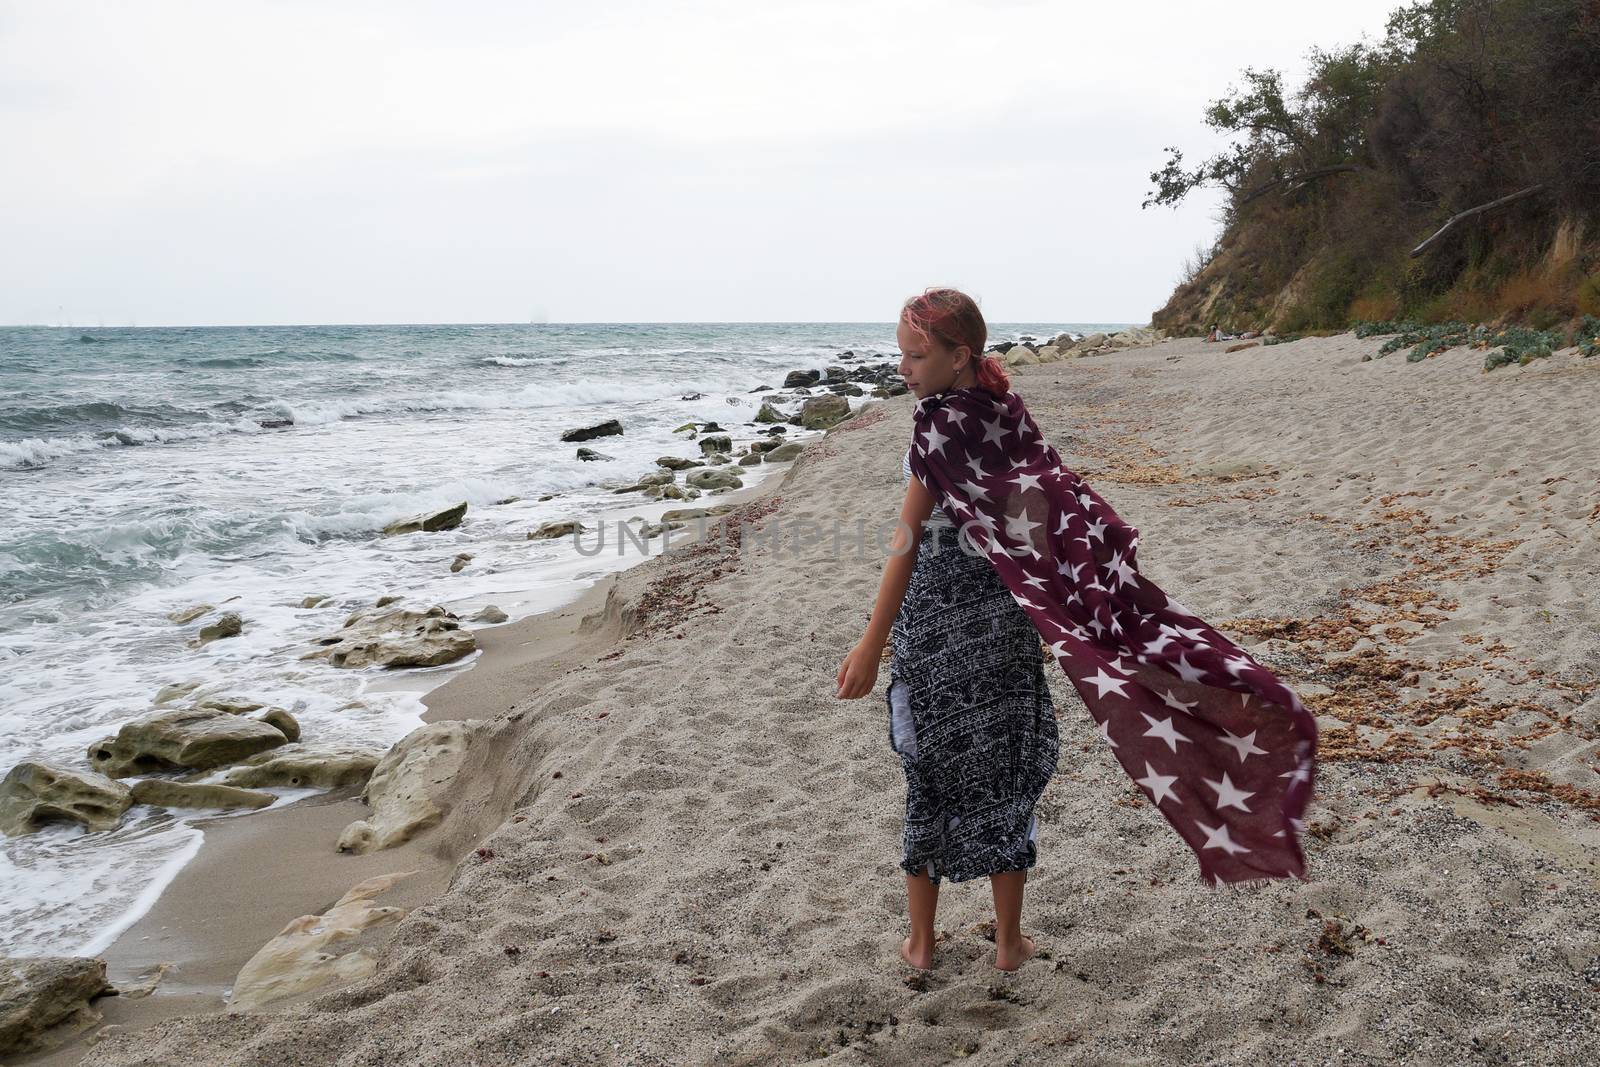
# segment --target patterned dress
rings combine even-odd
[[[958,882],[990,874],[1031,868],[1037,860],[1036,803],[1057,767],[1058,743],[1056,716],[1046,680],[1039,634],[986,557],[962,546],[957,528],[937,509],[923,528],[912,577],[893,627],[888,702],[890,746],[900,755],[907,788],[902,870]]]

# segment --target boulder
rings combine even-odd
[[[761,452],[752,451],[739,459],[736,463],[742,467],[749,467],[759,465],[763,459]]]
[[[699,489],[671,484],[652,487],[648,494],[652,499],[681,500],[690,500],[697,499],[701,494]]]
[[[668,468],[643,475],[638,480],[639,486],[657,486],[669,484],[675,482],[676,473]]]
[[[106,981],[106,964],[100,959],[77,957],[42,957],[38,958],[0,958],[0,1056],[9,1057],[52,1047],[76,1032],[98,1022],[101,1016],[91,1005],[96,997],[116,992]]]
[[[763,402],[754,418],[755,422],[766,424],[785,422],[788,416],[777,410],[771,403]]]
[[[378,598],[374,603],[374,607],[381,608],[400,602],[404,599],[401,595],[385,595]]]
[[[1037,353],[1037,361],[1040,363],[1048,363],[1060,360],[1062,356],[1061,350],[1057,346],[1050,345],[1039,349]]]
[[[382,756],[379,750],[355,745],[330,745],[310,746],[296,743],[251,758],[215,776],[219,784],[249,789],[279,787],[331,789],[363,785]]]
[[[795,441],[793,442],[786,442],[768,451],[765,455],[766,462],[783,462],[791,460],[798,456],[803,450],[805,445],[801,442]]]
[[[383,528],[383,534],[392,535],[416,532],[435,532],[454,529],[460,526],[468,509],[468,504],[463,502],[439,512],[391,522]]]
[[[807,387],[818,382],[821,377],[820,372],[815,370],[795,370],[788,373],[782,384],[783,388]]]
[[[1040,361],[1038,355],[1026,345],[1019,344],[1012,347],[1003,358],[1004,365],[1011,367],[1026,365],[1037,365]]]
[[[667,456],[662,456],[655,461],[661,467],[676,471],[694,468],[703,465],[701,461],[681,457]]]
[[[1077,348],[1088,349],[1096,348],[1104,344],[1107,340],[1107,336],[1103,333],[1094,333],[1083,338],[1076,346]]]
[[[699,445],[702,456],[715,452],[727,453],[732,451],[731,438],[725,434],[715,434],[700,438]]]
[[[707,454],[705,462],[707,466],[716,466],[725,465],[731,462],[731,457],[727,452],[719,451],[715,451]]]
[[[298,917],[258,951],[243,967],[233,983],[228,1011],[249,1011],[333,984],[346,984],[374,974],[378,964],[370,946],[357,946],[362,934],[373,927],[398,922],[406,914],[403,908],[374,905],[373,900],[411,872],[379,876],[356,884],[323,914]]]
[[[91,764],[101,773],[113,778],[177,769],[204,770],[235,763],[287,743],[288,739],[282,730],[269,723],[213,709],[195,707],[166,712],[125,724],[116,735],[90,746],[88,753]]]
[[[500,624],[508,621],[509,617],[506,612],[494,605],[487,605],[470,617],[468,621],[495,624]]]
[[[74,822],[92,830],[114,829],[133,802],[129,788],[98,773],[88,773],[36,762],[24,762],[15,766],[0,783],[0,834],[15,836],[31,833],[52,822]]]
[[[196,638],[190,643],[192,647],[199,647],[216,640],[236,636],[242,632],[242,619],[237,612],[226,612],[218,620],[201,628]]]
[[[831,393],[809,398],[803,403],[800,413],[800,425],[808,429],[825,429],[834,425],[848,417],[850,413],[849,402],[843,397]]]
[[[765,454],[780,446],[782,442],[776,439],[752,441],[749,447],[750,454]]]
[[[586,447],[579,447],[576,451],[576,458],[581,461],[589,462],[598,461],[608,461],[615,458]]]
[[[135,782],[131,790],[134,803],[166,808],[226,809],[260,809],[271,805],[277,798],[271,793],[222,785],[151,778]]]
[[[527,535],[527,539],[546,539],[564,536],[585,531],[587,527],[577,520],[553,520],[542,523],[538,528]]]
[[[303,609],[312,609],[317,607],[331,599],[325,595],[312,595],[302,599],[299,606]]]
[[[476,650],[476,641],[471,632],[461,629],[459,617],[436,604],[424,612],[403,608],[370,608],[352,614],[337,633],[319,639],[318,643],[329,647],[305,655],[302,659],[325,657],[331,666],[346,668],[381,666],[387,668],[436,666],[462,658]]]
[[[474,557],[472,553],[459,553],[453,559],[449,568],[451,573],[458,573],[466,567]]]
[[[338,851],[359,854],[386,849],[403,843],[440,822],[446,811],[440,792],[454,779],[471,741],[483,733],[486,723],[456,720],[433,723],[418,728],[394,745],[376,766],[361,797],[373,811],[369,817],[346,826],[338,841]]]
[[[743,484],[742,480],[732,472],[713,469],[704,469],[689,473],[684,480],[686,485],[697,489],[708,490],[724,488],[741,488]]]
[[[853,383],[844,383],[842,384],[833,384],[828,387],[830,393],[841,396],[850,396],[859,397],[865,394],[865,390],[860,386]]]
[[[623,434],[623,427],[617,419],[611,419],[595,425],[567,430],[560,435],[560,440],[564,442],[578,442],[605,436]]]

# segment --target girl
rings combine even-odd
[[[885,641],[893,634],[889,704],[890,742],[906,770],[907,800],[903,855],[912,930],[900,955],[915,968],[931,965],[938,882],[990,875],[996,910],[996,967],[1014,970],[1035,952],[1019,929],[1023,883],[1036,858],[1035,804],[1056,767],[1058,737],[1040,654],[1041,634],[1120,764],[1198,857],[1201,876],[1214,885],[1306,875],[1299,838],[1314,779],[1315,720],[1292,691],[1254,659],[1137,570],[1138,535],[1049,445],[994,358],[983,354],[987,328],[973,300],[955,290],[933,289],[906,302],[897,329],[902,374],[916,397],[913,442],[903,464],[909,486],[868,630],[839,668],[837,696],[852,700],[872,690]]]
[[[886,640],[892,635],[891,681],[886,694],[890,712],[890,744],[901,757],[907,788],[903,857],[912,932],[901,945],[901,956],[915,968],[930,967],[940,878],[958,882],[989,875],[996,913],[996,967],[1012,971],[1034,954],[1035,946],[1019,929],[1025,874],[1037,861],[1034,806],[1057,766],[1058,733],[1037,631],[991,564],[940,510],[926,485],[911,475],[909,450],[902,464],[907,490],[871,622],[838,671],[838,696],[850,700],[872,691]],[[899,371],[917,398],[961,388],[980,388],[999,398],[1009,392],[1009,378],[993,356],[983,356],[987,326],[974,301],[953,289],[934,289],[907,302],[898,323]]]

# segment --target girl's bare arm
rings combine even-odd
[[[887,641],[894,619],[898,615],[916,560],[916,545],[922,525],[931,515],[934,504],[933,497],[917,478],[912,477],[908,485],[895,535],[890,547],[890,554],[886,560],[873,613],[861,643],[881,652]]]

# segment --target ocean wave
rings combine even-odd
[[[263,427],[257,422],[245,418],[226,424],[215,423],[190,428],[121,427],[94,434],[77,434],[51,438],[31,438],[10,442],[0,442],[0,470],[25,470],[42,468],[53,462],[69,456],[95,452],[106,448],[131,447],[175,443],[207,438],[235,432],[259,432]]]
[[[539,365],[549,361],[527,358],[522,358],[510,356],[492,356],[481,359],[482,364],[504,367],[526,367]]]
[[[14,409],[0,414],[0,432],[37,432],[42,430],[86,428],[111,424],[118,425],[129,422],[152,422],[163,425],[174,425],[205,418],[204,413],[165,404],[143,405],[122,404],[112,401],[88,401],[84,402]]]

